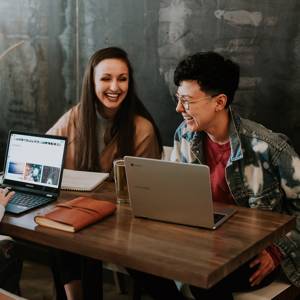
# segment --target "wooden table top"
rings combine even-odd
[[[44,245],[62,249],[104,261],[118,264],[146,272],[180,281],[204,288],[209,288],[244,263],[253,257],[275,239],[292,229],[295,225],[295,218],[287,215],[283,215],[271,212],[239,207],[237,213],[215,231],[137,218],[133,218],[129,205],[119,205],[116,214],[98,223],[88,227],[76,233],[69,233],[36,225],[33,219],[35,215],[48,212],[55,207],[55,203],[39,209],[20,216],[5,215],[0,226],[0,233]],[[115,201],[112,183],[106,182],[93,193],[80,193],[62,192],[58,201],[64,201],[80,195],[91,196],[95,198]]]

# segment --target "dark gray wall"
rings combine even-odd
[[[295,146],[296,150],[300,153],[300,107],[299,103],[300,85],[300,31],[299,27],[300,11],[300,1],[293,0],[143,0],[0,0],[0,152],[2,158],[7,134],[9,128],[43,132],[48,129],[64,111],[77,102],[84,67],[89,57],[96,49],[112,45],[120,46],[127,50],[133,63],[139,95],[155,118],[162,133],[164,144],[171,145],[173,133],[180,120],[180,116],[176,115],[171,95],[175,92],[171,77],[177,62],[184,56],[198,51],[215,50],[237,61],[241,66],[241,85],[235,101],[235,106],[242,115],[255,120],[274,130],[288,134]]]

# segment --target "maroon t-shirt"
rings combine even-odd
[[[210,174],[212,195],[213,201],[221,202],[230,204],[234,204],[234,201],[225,178],[225,170],[230,154],[230,143],[220,144],[213,142],[207,135],[204,141],[204,153],[206,160],[207,165],[210,167]]]
[[[212,194],[213,201],[221,202],[231,204],[235,204],[227,183],[225,177],[225,170],[228,160],[230,156],[230,143],[222,144],[218,144],[214,142],[206,135],[204,142],[204,153],[206,160],[207,165],[210,167],[210,174]],[[278,247],[273,244],[266,248],[266,251],[269,253],[273,260],[275,267],[279,265],[283,257],[283,255]]]

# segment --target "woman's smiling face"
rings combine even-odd
[[[129,72],[127,64],[121,59],[113,59],[105,59],[100,62],[94,69],[94,79],[95,93],[100,102],[103,104],[104,113],[108,112],[108,115],[115,113],[119,109],[127,94],[129,85]]]

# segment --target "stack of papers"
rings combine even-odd
[[[79,171],[67,169],[64,169],[63,174],[61,189],[65,190],[76,191],[91,191],[94,189],[106,179],[108,178],[109,174],[110,173],[91,172],[83,171]]]

